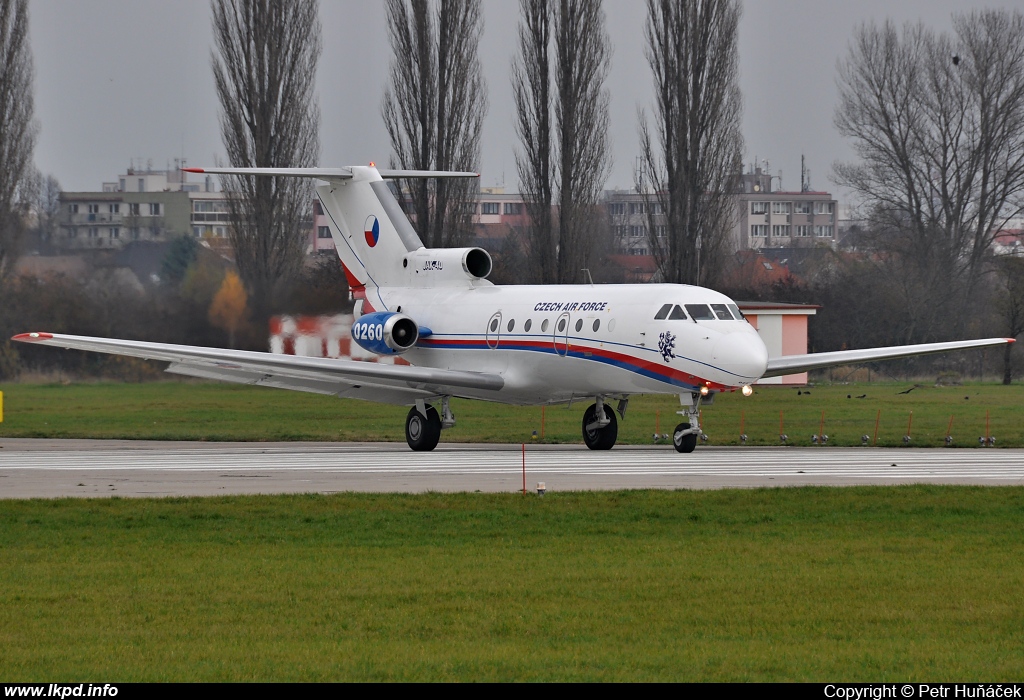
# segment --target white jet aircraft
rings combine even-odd
[[[442,429],[455,425],[449,398],[456,397],[523,405],[555,404],[593,398],[582,419],[582,434],[589,449],[608,450],[616,443],[618,417],[624,417],[631,394],[679,394],[684,420],[674,429],[673,442],[677,452],[693,452],[700,434],[698,410],[718,392],[740,390],[747,396],[756,380],[836,365],[1004,344],[1014,340],[997,338],[768,358],[765,345],[731,299],[712,290],[695,286],[664,284],[615,285],[497,286],[486,280],[493,264],[488,253],[481,248],[426,249],[384,179],[419,177],[477,177],[476,173],[383,170],[370,165],[332,169],[188,168],[188,172],[316,178],[316,189],[356,302],[353,340],[379,355],[402,355],[411,365],[394,365],[34,332],[18,335],[13,340],[170,362],[169,373],[412,406],[406,418],[406,439],[412,450],[431,450],[437,445]]]

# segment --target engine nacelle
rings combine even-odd
[[[416,323],[406,315],[393,312],[376,312],[361,316],[353,325],[351,333],[354,341],[363,348],[375,354],[386,355],[401,354],[414,346],[419,337],[419,330]]]
[[[490,274],[493,266],[490,255],[483,248],[467,248],[433,249],[421,248],[406,255],[402,262],[411,286],[441,286],[483,280]]]

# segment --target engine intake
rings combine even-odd
[[[403,314],[392,312],[376,312],[361,316],[353,325],[351,333],[354,341],[363,348],[376,354],[385,355],[401,354],[414,346],[419,337],[419,330],[416,323],[409,317]]]

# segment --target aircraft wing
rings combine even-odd
[[[952,350],[987,347],[1016,342],[1012,338],[989,338],[983,339],[923,344],[797,355],[784,356],[769,359],[764,378],[795,374],[827,367],[945,352]]]
[[[27,333],[14,336],[15,341],[170,362],[167,372],[208,379],[281,388],[410,406],[415,400],[440,395],[463,396],[466,390],[473,390],[478,398],[480,390],[498,392],[504,385],[503,377],[495,374],[402,365],[384,365],[376,363],[158,343],[45,333]]]

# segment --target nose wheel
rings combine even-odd
[[[432,406],[426,406],[423,414],[418,407],[413,407],[407,415],[405,432],[408,445],[415,451],[432,451],[437,445],[441,434],[442,424],[438,411]]]
[[[614,446],[617,436],[617,420],[614,411],[607,405],[602,402],[591,405],[584,414],[582,425],[583,438],[588,448],[594,450],[609,450]]]
[[[677,452],[684,453],[689,453],[694,451],[697,444],[698,435],[695,433],[682,434],[690,429],[689,423],[682,423],[676,426],[673,438],[673,444]]]

